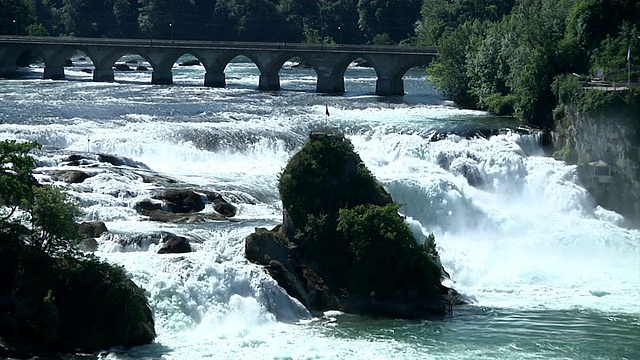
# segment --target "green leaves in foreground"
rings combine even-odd
[[[39,148],[39,144],[32,142],[21,143],[6,140],[0,143],[0,231],[12,232],[14,236],[23,237],[26,242],[51,254],[69,250],[75,245],[75,241],[78,237],[76,219],[81,213],[78,206],[71,197],[55,187],[39,185],[32,174],[35,167],[35,160],[30,154],[30,150]],[[30,229],[20,228],[17,224],[30,224]]]
[[[0,222],[5,221],[12,217],[19,206],[26,202],[30,202],[33,198],[32,187],[37,184],[36,180],[32,177],[32,172],[35,167],[35,161],[29,154],[30,150],[39,146],[35,143],[31,142],[25,143],[18,143],[15,141],[6,140],[0,142]]]
[[[32,229],[31,244],[41,248],[46,252],[51,254],[55,252],[62,251],[73,246],[78,238],[78,227],[74,219],[81,215],[80,209],[77,205],[67,194],[63,193],[57,188],[49,186],[33,187],[34,199],[33,204],[27,204]]]

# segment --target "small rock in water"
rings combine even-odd
[[[162,246],[158,251],[158,254],[173,253],[187,253],[193,251],[187,238],[179,236],[173,234],[169,234],[164,237],[164,242]]]
[[[597,297],[601,297],[611,294],[605,291],[597,290],[589,290],[590,294]]]

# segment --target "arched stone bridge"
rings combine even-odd
[[[206,70],[204,86],[225,87],[225,68],[232,59],[239,55],[245,56],[254,62],[260,71],[259,90],[280,90],[279,72],[285,62],[292,58],[299,58],[311,66],[317,74],[316,91],[322,93],[344,93],[344,75],[349,63],[360,58],[365,60],[375,69],[377,76],[376,95],[404,95],[403,76],[410,68],[427,64],[437,56],[437,49],[432,47],[387,46],[281,43],[218,42],[144,39],[121,39],[49,37],[0,36],[0,76],[8,76],[16,70],[16,61],[21,54],[28,50],[34,51],[44,62],[44,79],[64,79],[64,61],[78,51],[84,52],[94,63],[93,81],[114,81],[114,63],[124,55],[135,54],[142,56],[153,67],[152,84],[169,84],[173,82],[171,69],[178,58],[188,53],[198,58]]]

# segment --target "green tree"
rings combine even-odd
[[[438,45],[441,38],[446,34],[451,32],[468,21],[483,21],[497,22],[501,20],[504,16],[510,13],[515,3],[515,0],[424,0],[420,12],[421,16],[420,20],[416,22],[416,32],[419,44],[433,46]]]
[[[78,231],[78,227],[75,219],[82,214],[76,202],[68,195],[60,191],[60,189],[50,186],[33,187],[33,202],[23,204],[28,211],[32,230],[30,240],[31,245],[38,247],[42,249],[49,254],[53,254],[66,251],[72,249],[79,239]]]
[[[216,13],[226,20],[231,32],[227,32],[229,38],[224,40],[261,41],[268,41],[277,42],[284,41],[289,38],[287,34],[288,28],[286,19],[278,11],[277,2],[272,0],[258,0],[250,2],[242,0],[218,0],[216,7]]]
[[[364,36],[371,42],[375,37],[386,33],[393,43],[397,43],[414,35],[414,25],[420,16],[420,8],[422,4],[422,0],[358,0],[357,9],[359,17],[358,21],[358,25]]]
[[[511,88],[515,99],[514,105],[515,115],[526,123],[542,127],[552,128],[552,111],[555,106],[555,98],[552,91],[551,85],[557,73],[563,72],[558,68],[564,59],[558,58],[558,45],[564,36],[565,30],[565,22],[572,4],[573,0],[560,0],[556,2],[551,2],[543,0],[519,1],[508,20],[508,32],[516,35],[507,51],[508,60],[510,71],[506,84]]]
[[[371,290],[381,295],[389,295],[394,291],[410,290],[406,287],[418,277],[417,284],[424,284],[426,288],[435,284],[439,284],[442,274],[439,266],[434,263],[438,253],[423,252],[423,246],[418,245],[412,233],[398,212],[399,206],[395,203],[384,206],[370,205],[361,205],[351,209],[341,209],[336,230],[345,243],[349,244],[348,253],[351,260],[348,287],[351,292],[358,294],[368,294]],[[435,242],[426,246],[435,246]]]
[[[450,99],[460,106],[473,108],[477,107],[478,101],[477,96],[473,94],[470,87],[471,79],[466,69],[467,64],[467,60],[474,52],[481,34],[482,24],[475,22],[466,22],[455,30],[447,34],[440,39],[439,56],[437,60],[428,67],[428,77],[443,94],[446,98]]]
[[[0,221],[3,228],[11,228],[12,224],[18,224],[25,219],[30,225],[29,233],[20,232],[29,244],[50,254],[63,252],[73,248],[78,237],[75,218],[81,214],[77,205],[68,195],[63,193],[57,188],[39,185],[32,175],[35,164],[33,157],[29,153],[32,149],[40,147],[35,143],[20,143],[5,140],[0,143],[0,214],[2,214]]]
[[[419,26],[419,42],[436,42],[439,47],[440,58],[428,68],[430,77],[444,95],[462,106],[486,109],[499,114],[512,114],[526,123],[542,127],[552,127],[552,110],[556,105],[551,85],[558,74],[569,72],[581,72],[585,69],[588,39],[599,38],[585,26],[591,22],[588,9],[601,1],[560,0],[556,1],[534,0],[520,0],[513,2],[450,0],[426,0],[423,7],[423,18]],[[604,44],[610,49],[603,52],[614,54],[611,58],[625,59],[619,54],[625,50],[621,41],[617,44]],[[624,37],[629,45],[632,31],[628,31]],[[608,4],[620,3],[612,0]],[[598,54],[599,59],[606,58]]]
[[[45,27],[40,23],[35,23],[28,26],[27,25],[26,31],[25,29],[27,35],[30,36],[49,36],[49,34]]]
[[[292,225],[295,231],[293,240],[297,247],[297,257],[314,259],[314,270],[335,289],[344,289],[347,295],[368,296],[371,290],[384,297],[393,297],[398,292],[416,294],[420,296],[439,296],[442,272],[437,257],[434,240],[419,246],[404,220],[398,213],[399,207],[376,181],[364,165],[350,142],[342,136],[320,134],[312,137],[301,150],[292,157],[280,177],[279,188],[286,218],[284,231],[289,235]]]
[[[380,205],[391,202],[390,196],[375,182],[373,176],[363,163],[360,157],[353,149],[353,144],[342,136],[320,136],[307,142],[303,148],[291,158],[280,177],[279,184],[279,190],[283,205],[293,223],[297,229],[304,229],[307,224],[307,220],[310,215],[325,215],[330,219],[336,219],[339,208],[349,208],[370,202],[374,198],[376,203]]]
[[[507,45],[511,39],[511,34],[505,33],[503,23],[485,23],[488,28],[475,50],[467,56],[466,69],[467,76],[469,77],[469,91],[477,100],[477,106],[501,115],[513,114],[513,97],[509,95],[510,89],[506,83],[510,71],[509,70]]]
[[[17,209],[26,202],[33,201],[33,187],[38,183],[32,175],[32,172],[35,167],[35,159],[28,154],[33,149],[39,146],[35,143],[31,142],[21,143],[11,140],[0,141],[0,221],[6,221],[13,217]]]
[[[31,0],[0,0],[0,35],[25,35],[26,33],[25,29],[35,18],[35,7]]]
[[[140,37],[141,35],[138,22],[139,9],[138,8],[139,4],[137,0],[114,0],[112,8],[113,16],[115,22],[111,25],[111,32],[113,36],[127,38],[133,38]]]
[[[0,338],[7,340],[10,348],[24,349],[23,344],[28,344],[28,352],[89,352],[116,346],[132,346],[150,343],[156,337],[152,315],[143,291],[133,283],[122,268],[105,263],[90,255],[84,255],[74,250],[75,240],[78,236],[75,218],[80,212],[75,202],[57,188],[38,184],[32,174],[36,164],[29,151],[40,148],[35,142],[21,143],[6,140],[0,142],[0,251],[0,306]]]

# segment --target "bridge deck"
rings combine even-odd
[[[365,53],[388,54],[419,55],[426,55],[437,56],[437,47],[417,46],[383,45],[324,44],[295,43],[251,42],[207,41],[179,40],[153,39],[124,39],[102,38],[57,37],[8,36],[4,35],[0,37],[0,44],[12,44],[21,43],[25,44],[86,46],[90,45],[103,46],[136,47],[147,47],[187,49],[226,50],[232,49],[237,50],[271,50],[278,51],[289,50],[297,52],[314,52],[323,51],[333,53]]]

